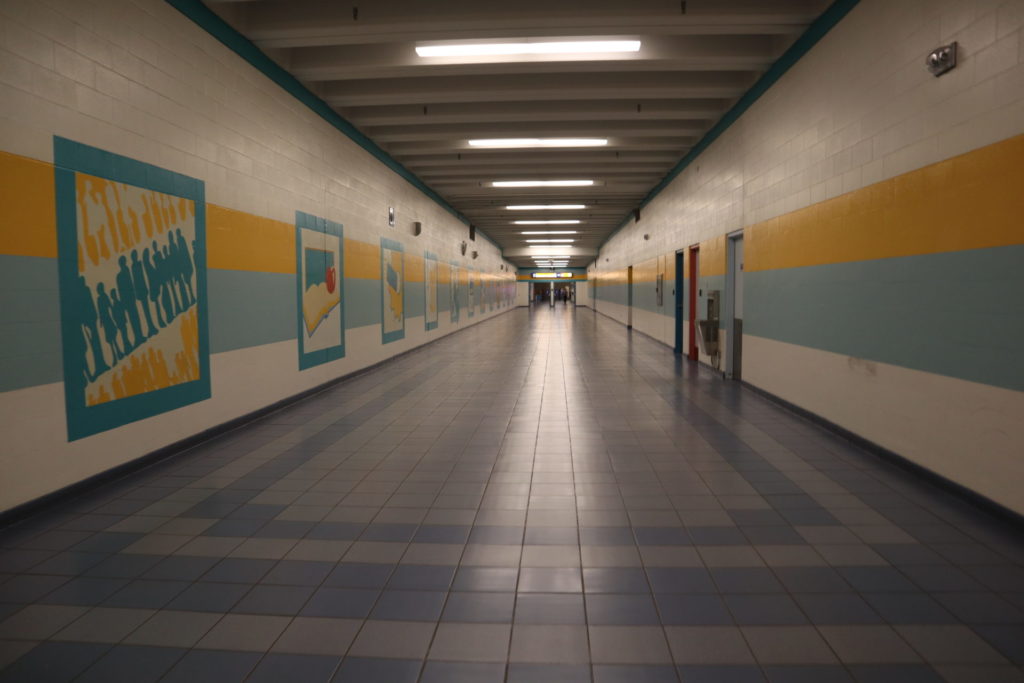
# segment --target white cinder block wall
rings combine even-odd
[[[294,225],[296,210],[344,224],[344,237],[378,245],[382,236],[404,242],[407,254],[435,253],[443,263],[454,262],[497,276],[514,277],[515,267],[503,261],[497,248],[479,236],[473,247],[481,255],[474,262],[458,254],[458,244],[468,238],[467,227],[163,0],[2,0],[0,8],[0,151],[53,163],[53,136],[60,136],[205,181],[206,202]],[[4,445],[0,449],[0,510],[10,508],[277,401],[497,314],[501,309],[468,316],[464,307],[457,326],[442,312],[437,330],[425,333],[423,318],[407,318],[405,340],[381,345],[380,324],[346,331],[346,358],[298,372],[296,340],[251,347],[211,356],[212,399],[69,443],[64,428],[63,383],[52,383],[0,393]],[[52,223],[28,226],[0,226],[4,229],[54,230]],[[413,239],[408,228],[413,220],[422,222],[425,234]],[[387,207],[395,207],[399,227],[387,228]]]
[[[604,245],[591,271],[611,272],[715,238],[1024,133],[1024,4],[1018,0],[863,0],[656,198],[643,208],[640,224],[630,223]],[[744,340],[743,379],[858,434],[1018,512],[1024,512],[1024,463],[1020,444],[1024,443],[1024,393],[882,363],[865,363],[842,354],[748,336]],[[937,79],[924,69],[924,58],[932,49],[955,40],[960,46],[960,66]],[[596,309],[624,322],[626,307],[599,300]],[[644,316],[633,315],[635,328],[658,337],[664,330],[644,328]],[[950,311],[950,325],[957,325],[957,312]]]

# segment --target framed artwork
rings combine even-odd
[[[403,339],[405,330],[405,314],[404,301],[405,293],[404,248],[401,243],[385,238],[381,238],[381,270],[382,342],[386,344]]]
[[[439,265],[436,255],[429,252],[424,252],[424,292],[425,300],[424,310],[425,330],[429,331],[438,328],[439,312]]]
[[[298,336],[298,369],[302,370],[345,357],[344,331],[344,242],[342,225],[325,219],[296,211],[295,229]]]
[[[62,343],[68,440],[75,440],[208,399],[211,394],[208,323],[205,215],[205,189],[203,181],[60,137],[54,137],[55,185]]]

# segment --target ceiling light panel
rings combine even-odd
[[[593,180],[514,180],[510,181],[492,181],[492,187],[516,188],[529,187],[577,187],[592,186],[595,184]]]
[[[572,238],[557,238],[555,239],[530,239],[524,240],[528,243],[573,243],[575,240]]]
[[[502,138],[498,139],[472,139],[467,141],[471,147],[484,148],[555,148],[578,147],[593,147],[604,146],[608,144],[608,138]]]
[[[560,55],[622,53],[639,52],[642,41],[634,40],[616,40],[614,41],[549,41],[502,43],[471,43],[417,46],[415,50],[419,57],[454,57],[536,55]]]
[[[508,210],[579,210],[587,208],[587,206],[582,204],[541,204],[537,205],[509,205],[505,207]]]
[[[581,223],[581,220],[577,219],[564,219],[562,220],[519,220],[513,221],[513,224],[520,225],[576,225]]]
[[[575,235],[579,233],[574,230],[567,230],[565,231],[523,231],[519,234],[526,235]]]

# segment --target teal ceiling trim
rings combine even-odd
[[[692,163],[719,137],[734,123],[773,85],[858,4],[859,0],[835,0],[790,47],[721,118],[645,197],[638,207],[643,208],[648,204]],[[598,251],[632,220],[632,212],[599,244]]]
[[[423,181],[393,158],[371,139],[360,131],[307,88],[297,79],[271,59],[246,37],[237,31],[199,0],[164,0],[246,61],[255,68],[373,156],[463,223],[470,226],[470,221]],[[477,227],[477,234],[481,235],[501,252],[503,248]]]

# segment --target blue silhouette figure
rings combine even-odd
[[[172,288],[167,278],[167,273],[166,260],[163,253],[156,247],[154,242],[154,262],[160,288],[160,300],[163,307],[166,321],[169,323],[174,319],[176,312],[171,292]]]
[[[139,346],[145,339],[142,331],[140,319],[136,302],[136,294],[132,276],[127,263],[127,256],[121,255],[118,261],[120,268],[116,278],[117,290],[120,296],[122,305],[127,315],[133,333],[133,346]]]
[[[129,341],[128,332],[128,318],[127,311],[116,289],[111,289],[110,294],[114,321],[121,335],[126,357],[134,348],[136,345]]]
[[[107,344],[111,349],[115,364],[125,355],[118,343],[117,337],[118,331],[113,315],[113,306],[110,296],[106,293],[104,284],[99,282],[96,286],[96,305],[100,324],[103,329],[105,339]]]
[[[158,325],[162,328],[167,326],[163,318],[160,305],[160,285],[159,272],[152,260],[149,247],[143,250],[142,260],[149,286],[149,297],[156,312]]]
[[[176,234],[177,246],[181,262],[182,272],[190,303],[194,303],[196,300],[195,292],[192,285],[192,280],[194,272],[194,267],[192,257],[189,252],[188,245],[183,237],[180,229],[176,229]]]
[[[80,275],[74,294],[73,307],[83,334],[85,344],[88,348],[80,347],[83,357],[83,365],[87,379],[91,381],[109,368],[103,354],[97,326],[98,316],[93,296],[84,276]],[[89,374],[87,361],[85,357],[90,349],[93,357],[93,373]]]
[[[133,250],[131,256],[131,271],[135,295],[139,304],[142,308],[147,325],[146,338],[151,337],[158,333],[153,323],[149,305],[149,293],[144,272],[144,264],[139,259],[138,250]]]

